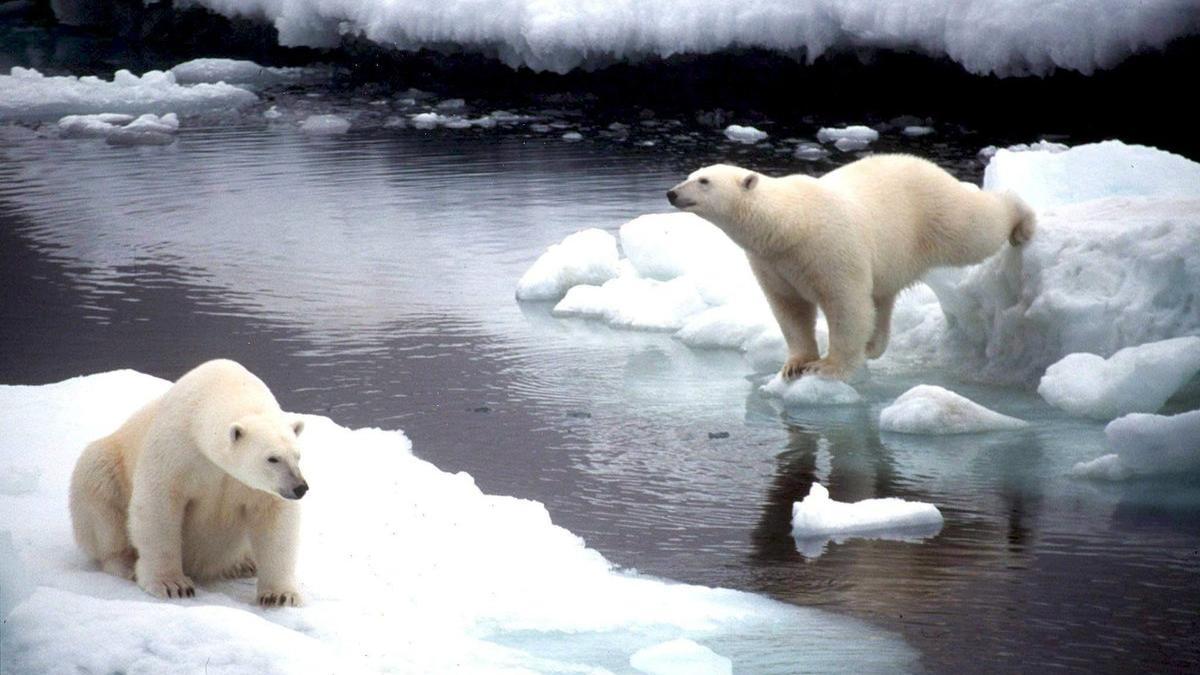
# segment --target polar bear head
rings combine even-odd
[[[696,214],[719,225],[733,217],[740,205],[753,193],[759,182],[761,174],[731,165],[719,164],[702,168],[694,172],[684,181],[675,186],[667,192],[668,201],[678,209]]]
[[[299,468],[300,456],[298,438],[304,427],[304,420],[268,413],[244,415],[228,427],[227,446],[214,461],[223,469],[235,478],[248,486],[289,499],[301,499],[309,488]]]

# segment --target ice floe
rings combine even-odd
[[[766,139],[768,135],[767,133],[751,126],[744,126],[734,124],[727,126],[724,130],[724,134],[726,138],[732,141],[748,144],[754,144]]]
[[[532,301],[559,300],[574,285],[600,284],[617,276],[619,258],[616,239],[610,233],[594,228],[580,231],[565,238],[561,243],[552,245],[540,256],[518,281],[516,295],[517,299]]]
[[[1068,355],[1048,368],[1040,381],[1038,392],[1046,401],[1074,415],[1109,420],[1133,412],[1151,413],[1158,411],[1171,396],[1200,372],[1200,337],[1187,336],[1121,349],[1107,359],[1094,354],[1078,353]]]
[[[167,145],[173,143],[179,127],[178,116],[172,112],[161,116],[149,113],[138,116],[110,113],[86,115],[68,115],[58,121],[59,134],[65,138],[105,138],[107,143],[114,145]]]
[[[333,114],[317,114],[306,117],[300,124],[301,131],[313,135],[338,135],[347,133],[351,127],[351,122],[344,117]]]
[[[145,113],[165,114],[172,112],[183,114],[244,106],[258,100],[257,96],[248,90],[229,84],[208,84],[180,85],[170,72],[150,71],[139,77],[126,70],[118,70],[111,81],[92,76],[46,76],[34,69],[13,67],[9,75],[0,75],[0,120],[36,120],[60,118],[69,115],[112,113],[138,115]]]
[[[313,490],[305,497],[298,575],[308,601],[303,608],[266,610],[255,607],[253,580],[202,583],[195,599],[163,601],[148,596],[132,582],[99,572],[73,545],[66,492],[73,464],[81,449],[170,385],[162,379],[120,370],[42,386],[0,386],[0,417],[6,421],[0,440],[0,465],[28,462],[42,473],[33,492],[0,495],[0,659],[7,672],[396,672],[620,672],[635,662],[655,673],[675,656],[709,668],[730,657],[739,669],[754,673],[763,664],[801,662],[818,670],[851,667],[858,671],[892,672],[913,666],[913,652],[891,635],[819,610],[789,606],[746,593],[665,582],[617,569],[575,535],[553,524],[542,503],[482,493],[467,473],[448,474],[411,454],[411,442],[399,431],[341,428],[325,417],[305,416],[304,469]],[[870,641],[874,648],[847,655],[843,646],[846,639]]]
[[[881,411],[879,424],[881,430],[899,433],[935,435],[969,433],[1024,428],[1027,422],[988,409],[957,393],[935,385],[919,385],[910,389]]]
[[[320,72],[316,69],[295,67],[287,68],[262,66],[252,61],[221,58],[198,58],[177,65],[171,68],[169,72],[174,75],[176,82],[181,85],[203,83],[221,83],[247,85],[261,87],[310,81],[318,77]]]
[[[933,504],[893,498],[868,499],[852,503],[833,501],[827,488],[819,483],[813,483],[807,496],[802,501],[793,503],[792,534],[797,542],[797,548],[805,557],[814,558],[822,554],[828,542],[841,543],[852,538],[882,539],[906,541],[919,541],[935,536],[940,532],[944,521],[939,509]]]
[[[851,385],[839,380],[829,379],[817,376],[805,376],[786,381],[780,374],[776,374],[760,388],[764,393],[782,400],[788,406],[841,405],[859,403],[863,398]]]
[[[1090,461],[1077,463],[1070,471],[1076,477],[1109,480],[1123,480],[1138,476],[1155,476],[1200,473],[1200,409],[1171,416],[1140,413],[1133,413],[1112,421],[1104,428],[1109,447],[1117,451]]]

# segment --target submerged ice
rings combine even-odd
[[[913,654],[900,642],[857,623],[815,610],[791,607],[745,593],[669,583],[620,571],[575,535],[553,524],[542,503],[482,493],[466,473],[448,474],[413,456],[409,440],[399,431],[341,428],[325,417],[306,417],[304,463],[313,491],[305,497],[299,575],[308,604],[298,609],[262,610],[253,605],[253,580],[204,583],[194,599],[163,601],[147,596],[134,583],[97,571],[74,546],[65,496],[72,466],[82,447],[168,387],[169,382],[130,371],[118,371],[42,386],[0,386],[0,415],[6,422],[0,441],[0,466],[30,461],[41,476],[32,489],[0,495],[0,603],[6,614],[0,639],[0,656],[4,671],[177,672],[575,672],[637,668],[659,673],[671,653],[716,671],[730,661],[751,672],[758,657],[769,663],[845,664],[844,640],[870,640],[878,649],[851,657],[857,670],[881,672],[907,668]],[[565,651],[558,647],[566,639],[587,641],[587,652]]]

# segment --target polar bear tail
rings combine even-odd
[[[1009,240],[1012,246],[1017,247],[1032,239],[1036,230],[1036,215],[1032,208],[1019,196],[1013,192],[1009,191],[1004,196],[1009,205],[1012,215],[1013,225],[1009,235]]]

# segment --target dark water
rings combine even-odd
[[[546,246],[585,226],[614,230],[636,214],[666,210],[662,192],[694,167],[720,159],[773,172],[826,171],[836,163],[801,164],[784,141],[751,147],[727,144],[717,132],[667,120],[555,118],[588,136],[579,144],[527,130],[415,131],[382,129],[382,111],[348,100],[327,104],[356,114],[356,129],[341,137],[309,139],[289,125],[267,126],[255,117],[186,121],[175,146],[119,149],[11,127],[0,134],[0,383],[25,385],[124,367],[172,379],[208,357],[236,358],[264,378],[287,409],[328,415],[343,426],[404,428],[419,454],[447,471],[468,470],[484,491],[542,500],[554,519],[622,566],[686,582],[737,588],[864,618],[902,633],[930,671],[1195,670],[1200,662],[1200,486],[1187,483],[1090,484],[1064,477],[1072,463],[1104,454],[1102,425],[1062,417],[1029,391],[965,384],[937,371],[877,377],[862,386],[864,405],[784,413],[756,390],[761,379],[737,353],[692,351],[663,334],[616,331],[587,322],[551,318],[548,305],[520,305],[513,300],[514,282]],[[789,533],[791,508],[818,478],[841,501],[892,495],[936,503],[947,519],[941,534],[925,543],[861,540],[829,544],[821,557],[804,558]],[[949,384],[983,404],[1034,422],[1027,432],[933,439],[879,433],[878,410],[918,382]],[[961,177],[979,179],[976,151],[989,140],[945,131],[927,140],[888,135],[874,149],[911,151],[934,157]],[[614,120],[632,125],[624,141],[599,135]],[[1170,403],[1194,408],[1199,396]]]

